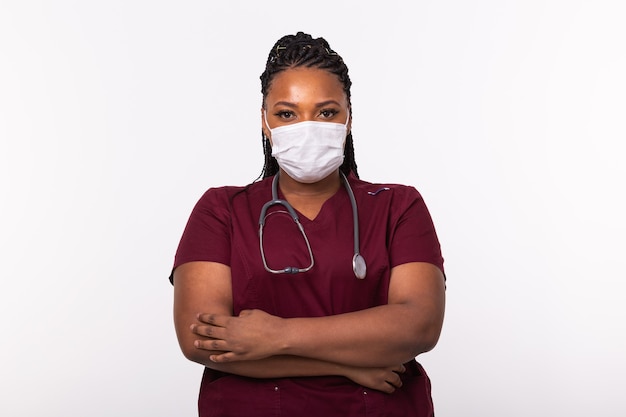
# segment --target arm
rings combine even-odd
[[[208,262],[190,262],[177,267],[174,276],[174,321],[179,344],[185,357],[212,369],[243,376],[260,378],[339,375],[346,377],[361,385],[386,392],[393,392],[401,383],[398,373],[404,372],[404,367],[398,363],[388,367],[359,368],[316,359],[285,355],[270,357],[258,360],[217,363],[210,360],[211,355],[219,354],[224,352],[197,348],[194,342],[208,343],[213,339],[193,333],[198,329],[200,323],[197,319],[198,312],[211,311],[223,316],[232,316],[232,293],[230,268],[223,264]]]
[[[433,348],[438,340],[443,322],[445,302],[445,288],[443,274],[436,266],[426,263],[414,262],[397,266],[392,269],[389,291],[388,304],[356,312],[324,317],[282,319],[257,310],[243,311],[238,318],[216,312],[198,316],[206,324],[196,327],[196,333],[212,337],[208,340],[200,340],[195,344],[198,348],[224,352],[210,354],[210,359],[218,364],[241,360],[254,360],[279,355],[291,355],[357,367],[385,367],[411,360],[416,356]]]

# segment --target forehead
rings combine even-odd
[[[297,102],[305,100],[320,101],[328,99],[333,99],[342,103],[347,103],[346,95],[338,76],[326,70],[318,68],[298,67],[285,70],[277,74],[272,81],[266,99],[268,105],[276,101],[284,101]]]

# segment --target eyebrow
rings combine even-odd
[[[326,107],[324,106],[332,105],[341,106],[340,103],[335,100],[327,100],[316,104],[315,107],[317,108]],[[296,108],[299,106],[296,104],[291,102],[285,101],[279,101],[275,103],[273,107],[282,106],[283,106],[291,108]]]

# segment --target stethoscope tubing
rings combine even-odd
[[[314,266],[314,259],[311,246],[307,236],[297,214],[291,205],[286,200],[278,199],[273,194],[273,198],[264,205],[261,211],[259,222],[259,240],[261,255],[264,267],[267,271],[276,274],[288,273],[292,274],[310,271],[309,270]],[[305,268],[300,268],[288,266],[280,270],[275,270],[270,268],[267,263],[264,251],[263,238],[263,231],[267,214],[267,210],[274,205],[281,205],[286,209],[296,224],[304,239],[309,253],[310,261],[311,261],[309,266]]]
[[[296,212],[289,202],[278,198],[278,184],[279,174],[276,174],[272,182],[272,199],[266,203],[262,207],[259,219],[259,242],[261,255],[263,264],[266,271],[275,274],[295,274],[309,271],[315,264],[311,246],[307,236]],[[304,268],[288,266],[282,269],[273,269],[268,266],[265,255],[263,241],[263,231],[268,209],[276,205],[283,206],[287,211],[296,224],[304,239],[309,253],[310,261],[310,265]],[[360,252],[358,210],[355,196],[347,179],[344,173],[340,171],[342,181],[346,189],[351,203],[353,218],[353,227],[354,253],[352,261],[353,270],[357,278],[362,279],[366,277],[366,266],[365,261]]]

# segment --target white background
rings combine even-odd
[[[0,414],[4,416],[194,416],[202,367],[185,360],[177,347],[172,320],[172,288],[167,280],[177,243],[193,204],[209,186],[247,184],[256,178],[263,166],[260,139],[260,75],[270,48],[279,37],[301,30],[327,39],[348,64],[353,82],[354,139],[362,179],[412,184],[422,192],[433,216],[444,251],[448,279],[446,323],[438,347],[420,358],[432,378],[437,416],[625,416],[624,379],[626,372],[625,242],[626,220],[624,153],[626,101],[625,14],[620,1],[512,0],[385,2],[185,1],[60,1],[0,0],[0,249],[3,283],[0,293]]]

